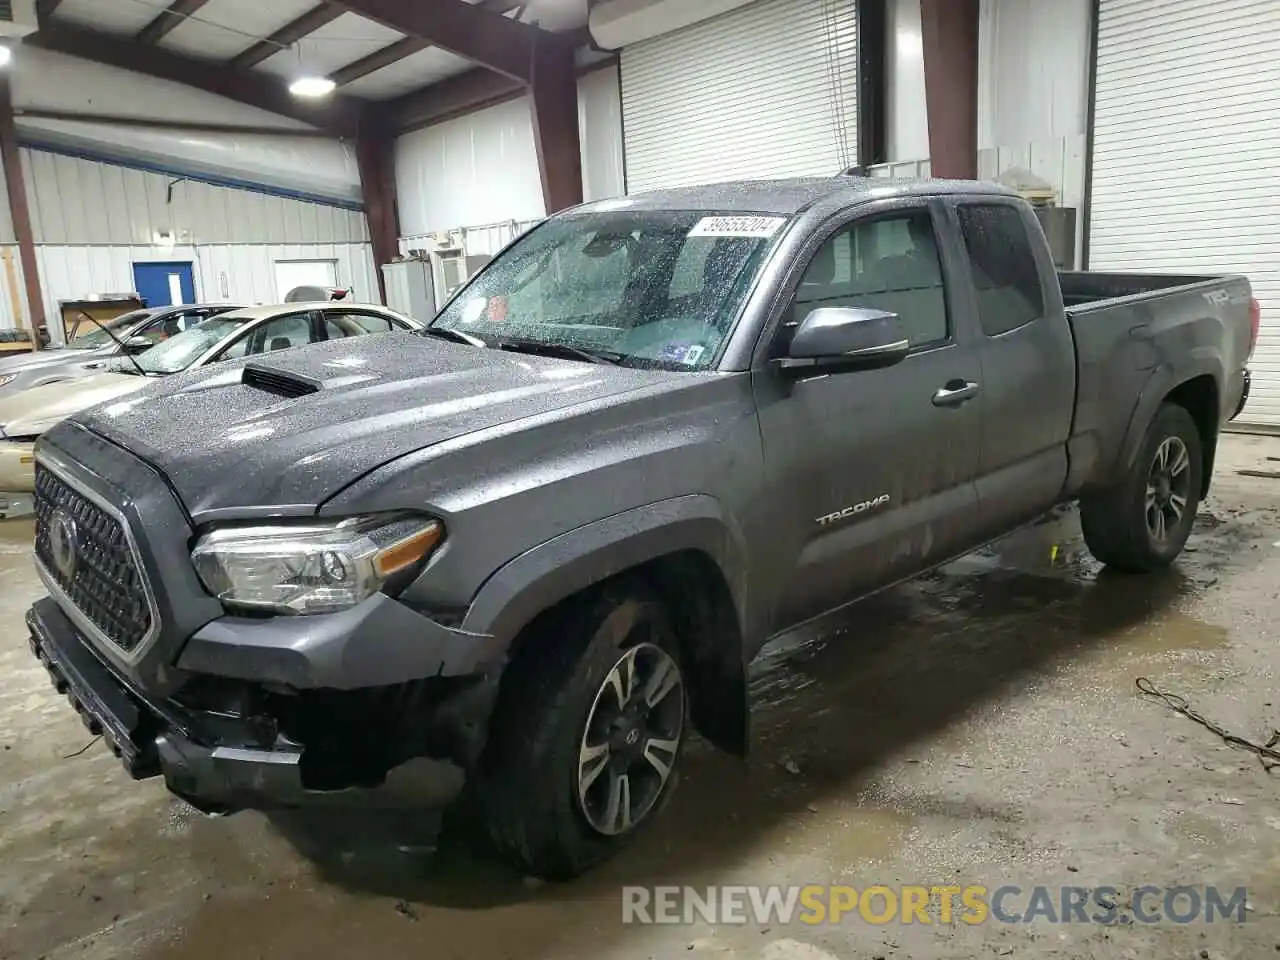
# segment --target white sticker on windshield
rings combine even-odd
[[[772,236],[787,221],[781,217],[753,216],[713,216],[703,218],[689,231],[689,236],[720,237],[745,237],[766,238]]]
[[[488,306],[488,299],[481,297],[477,297],[468,301],[463,308],[460,321],[465,324],[470,324],[479,321],[483,316]]]
[[[690,346],[685,350],[682,361],[685,365],[693,365],[697,363],[705,352],[705,348],[701,345],[696,344]]]

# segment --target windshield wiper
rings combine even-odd
[[[492,344],[495,348],[508,351],[563,359],[578,360],[600,364],[619,365],[625,357],[624,354],[605,351],[596,351],[560,343],[538,341],[522,339],[504,339]]]
[[[429,326],[420,331],[420,335],[433,337],[455,343],[477,347],[488,347],[488,343],[479,337],[446,327]]]

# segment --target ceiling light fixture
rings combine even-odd
[[[336,88],[336,83],[328,77],[316,76],[303,76],[293,81],[289,86],[289,90],[292,95],[299,98],[314,99],[326,97],[333,93]]]

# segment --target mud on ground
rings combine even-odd
[[[1225,442],[1212,494],[1184,558],[1169,575],[1133,579],[1102,572],[1081,548],[1074,511],[1063,511],[995,548],[773,643],[754,666],[754,752],[746,764],[694,745],[684,780],[661,821],[620,859],[570,885],[539,886],[512,875],[463,834],[437,836],[435,818],[360,814],[205,819],[167,795],[155,781],[132,783],[99,744],[87,749],[84,729],[27,652],[21,615],[41,591],[29,565],[29,524],[0,524],[0,958],[374,958],[664,958],[680,956],[810,960],[825,958],[1280,958],[1280,772],[1269,777],[1255,758],[1134,691],[1139,675],[1185,697],[1235,733],[1264,739],[1280,720],[1280,477],[1242,477],[1236,470],[1280,473],[1280,441],[1231,437]],[[1142,925],[954,924],[874,926],[855,918],[836,926],[622,926],[620,886],[801,883],[1115,886],[1202,884],[1249,888],[1246,922]]]

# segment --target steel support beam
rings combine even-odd
[[[474,68],[394,99],[385,104],[398,130],[404,132],[441,122],[520,97],[525,94],[527,88],[520,82],[482,68]]]
[[[572,48],[558,44],[538,46],[534,65],[531,100],[534,137],[545,207],[548,215],[583,202],[583,187],[576,70]]]
[[[887,61],[886,50],[888,35],[887,0],[855,0],[858,31],[857,120],[857,164],[864,167],[887,161]]]
[[[534,50],[540,38],[553,36],[533,26],[515,21],[483,6],[458,0],[432,0],[428,3],[407,3],[402,0],[333,0],[334,5],[355,13],[389,28],[417,38],[526,84],[531,83]]]
[[[257,65],[340,17],[346,11],[327,3],[321,3],[278,29],[267,38],[254,44],[230,60],[227,65],[236,69],[246,70]]]
[[[365,56],[332,72],[330,76],[339,87],[345,85],[421,51],[431,48],[434,44],[418,36],[407,36]],[[497,13],[504,13],[523,5],[526,0],[481,0],[476,6]]]
[[[340,137],[356,137],[361,107],[360,102],[341,95],[335,95],[320,103],[310,103],[292,97],[280,79],[227,68],[226,64],[189,58],[160,47],[149,46],[69,25],[54,23],[23,42],[30,45],[149,76],[183,84],[263,110],[302,121]]]
[[[47,324],[29,204],[26,190],[14,117],[9,77],[7,73],[0,76],[0,161],[3,165],[6,189],[13,227],[17,241],[24,282],[33,349],[39,349],[39,327]]]
[[[406,37],[365,56],[332,72],[329,77],[340,87],[397,62],[413,54],[432,47],[428,41],[415,37]]]
[[[365,114],[355,146],[365,212],[371,243],[379,291],[383,304],[386,300],[385,283],[382,270],[384,264],[392,262],[399,254],[399,230],[395,166],[395,132],[390,122],[379,112],[371,110]]]
[[[920,0],[927,112],[932,176],[946,178],[977,179],[977,135],[979,0]]]
[[[155,44],[189,17],[196,13],[210,1],[208,0],[173,0],[169,7],[158,15],[139,32],[136,39],[142,44]]]
[[[196,120],[173,120],[80,111],[50,110],[39,108],[15,108],[15,114],[18,119],[24,118],[92,123],[146,129],[177,130],[197,133],[254,136],[285,136],[324,139],[332,139],[331,135],[321,130],[275,126],[208,122]]]

